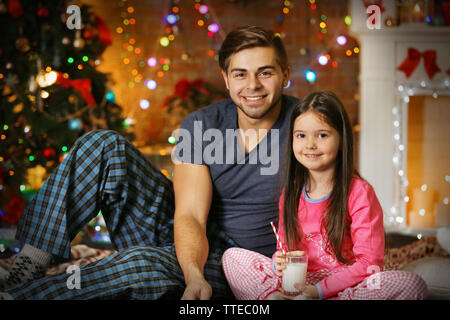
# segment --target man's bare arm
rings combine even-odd
[[[204,277],[203,270],[208,256],[209,248],[208,240],[206,236],[206,230],[207,220],[210,208],[212,195],[212,184],[208,167],[202,165],[188,164],[183,163],[175,165],[173,182],[174,186],[175,198],[174,238],[177,257],[185,278],[186,288],[182,298],[185,299],[210,299],[212,292],[212,288],[206,281]]]

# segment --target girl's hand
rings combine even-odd
[[[286,267],[286,258],[287,256],[296,255],[303,255],[305,254],[304,251],[294,251],[288,252],[285,254],[284,255],[281,251],[277,251],[275,255],[275,269],[276,273],[278,276],[282,276],[283,272],[283,271]]]
[[[283,271],[286,267],[286,257],[281,251],[277,251],[275,255],[275,263],[274,267],[277,275],[282,277]]]
[[[316,286],[312,285],[304,285],[299,283],[295,283],[294,286],[296,288],[305,296],[312,299],[317,299],[320,297],[319,294],[318,289]]]

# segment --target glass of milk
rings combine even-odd
[[[306,276],[307,270],[308,258],[306,254],[302,255],[289,255],[289,252],[286,258],[286,267],[283,271],[282,282],[282,287],[285,295],[294,296],[300,294],[299,290],[294,287],[295,283],[306,284]]]

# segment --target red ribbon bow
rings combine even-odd
[[[6,206],[6,211],[3,216],[0,216],[2,220],[6,222],[11,225],[17,225],[22,215],[23,211],[25,207],[25,203],[24,199],[20,196],[12,196],[7,205]]]
[[[112,44],[112,38],[111,33],[109,29],[104,21],[100,16],[96,15],[93,17],[95,18],[95,22],[97,25],[100,41],[103,46],[108,46]]]
[[[24,14],[24,10],[19,0],[8,0],[7,6],[8,10],[8,11],[12,17],[16,19]]]
[[[64,78],[62,73],[58,73],[58,78],[57,76],[56,84],[58,84],[66,88],[72,87],[73,88],[81,94],[81,95],[88,105],[96,105],[95,99],[94,98],[91,92],[91,80],[89,79],[76,79],[72,80],[66,79]]]
[[[425,70],[431,80],[436,73],[442,70],[437,66],[436,61],[436,50],[428,50],[422,53],[421,53],[416,49],[412,48],[408,48],[407,58],[403,61],[401,65],[397,67],[397,70],[404,72],[407,78],[409,78],[415,70],[420,62],[421,57],[425,58],[424,59],[424,64]]]

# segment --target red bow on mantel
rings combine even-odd
[[[366,9],[370,6],[372,5],[376,5],[380,8],[380,12],[382,13],[386,10],[385,9],[383,6],[383,0],[377,0],[373,1],[363,0],[364,5]]]
[[[428,50],[422,53],[417,50],[418,49],[412,48],[408,48],[407,58],[403,61],[401,65],[397,67],[397,70],[404,72],[407,78],[409,78],[415,70],[420,62],[421,57],[425,58],[424,59],[424,64],[425,70],[431,80],[436,73],[442,70],[437,66],[436,61],[436,55],[437,55],[435,50]]]
[[[59,72],[58,75],[57,79],[55,83],[60,85],[66,88],[72,87],[73,88],[81,94],[81,95],[88,105],[96,105],[95,99],[94,98],[91,92],[91,80],[89,79],[76,79],[72,80],[64,78],[62,73]]]

